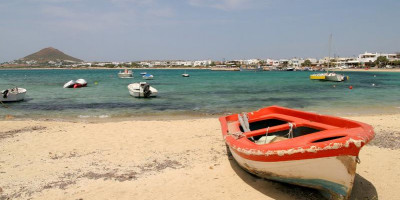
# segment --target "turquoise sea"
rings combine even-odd
[[[0,116],[3,120],[7,115],[11,115],[18,119],[30,118],[35,119],[87,119],[151,117],[166,118],[173,116],[217,116],[228,113],[234,113],[253,110],[272,105],[277,105],[325,114],[345,116],[350,115],[386,113],[400,113],[400,73],[386,72],[343,72],[351,79],[347,81],[339,83],[310,80],[308,76],[314,72],[289,72],[283,71],[241,72],[198,70],[186,70],[190,75],[189,79],[181,76],[184,70],[172,69],[158,69],[134,70],[134,79],[121,79],[117,77],[118,70],[106,70],[94,69],[92,70],[0,70],[0,90],[9,88],[14,85],[27,89],[27,95],[25,101],[0,105]],[[154,75],[155,79],[146,81],[159,91],[158,97],[149,99],[140,99],[129,96],[127,87],[130,83],[143,81],[139,72],[146,72]],[[70,80],[80,78],[86,79],[89,87],[76,89],[64,89],[62,85]]]

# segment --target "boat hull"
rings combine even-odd
[[[75,81],[71,80],[70,81],[64,84],[63,88],[73,88],[76,83]]]
[[[141,77],[145,80],[153,80],[154,78],[154,76],[152,75],[145,75]]]
[[[146,98],[145,93],[141,87],[139,83],[134,83],[129,85],[128,86],[128,90],[130,95],[137,98]],[[150,89],[151,93],[148,97],[156,97],[158,94],[158,90],[153,87],[149,86],[149,91]]]
[[[325,76],[325,79],[323,80],[327,81],[340,82],[345,80],[344,76],[342,75],[336,74],[338,75],[329,75]]]
[[[308,187],[320,190],[324,196],[325,196],[329,199],[346,199],[351,192],[356,170],[356,156],[340,156],[311,159],[273,162],[255,161],[241,157],[235,150],[230,148],[231,154],[240,166],[247,171],[262,178]]]
[[[325,79],[325,75],[310,75],[310,79],[313,80],[324,80]]]
[[[18,88],[18,92],[15,91],[11,91],[11,89],[9,89],[9,93],[8,93],[5,98],[3,94],[4,93],[0,94],[0,101],[3,102],[12,102],[23,101],[25,97],[26,93],[26,89],[22,88]]]
[[[278,181],[319,189],[330,199],[348,199],[350,195],[356,170],[356,163],[360,149],[374,137],[373,128],[367,124],[337,117],[322,115],[275,106],[271,106],[241,115],[236,114],[220,117],[221,126],[223,137],[235,160],[246,170],[258,176]]]
[[[118,73],[118,77],[121,78],[133,78],[133,74],[131,73]]]

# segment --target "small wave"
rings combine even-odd
[[[100,115],[99,118],[109,118],[109,115]]]

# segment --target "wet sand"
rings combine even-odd
[[[203,199],[321,199],[319,192],[311,189],[265,180],[248,174],[239,167],[234,160],[229,160],[226,154],[225,144],[222,139],[218,118],[201,118],[203,119],[130,121],[90,122],[24,121],[8,120],[0,122],[0,199]],[[400,114],[392,115],[358,116],[349,118],[373,125],[376,133],[376,138],[361,150],[360,156],[361,162],[358,166],[351,199],[400,199],[400,194],[397,192],[400,186],[397,182],[400,178],[400,146],[398,142],[400,137]]]

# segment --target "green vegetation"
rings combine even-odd
[[[385,67],[389,62],[389,60],[384,56],[379,56],[375,62],[373,63],[379,67]]]
[[[306,59],[308,60],[306,60],[300,65],[304,66],[308,66],[308,67],[312,65],[310,64],[312,64],[310,60]]]

